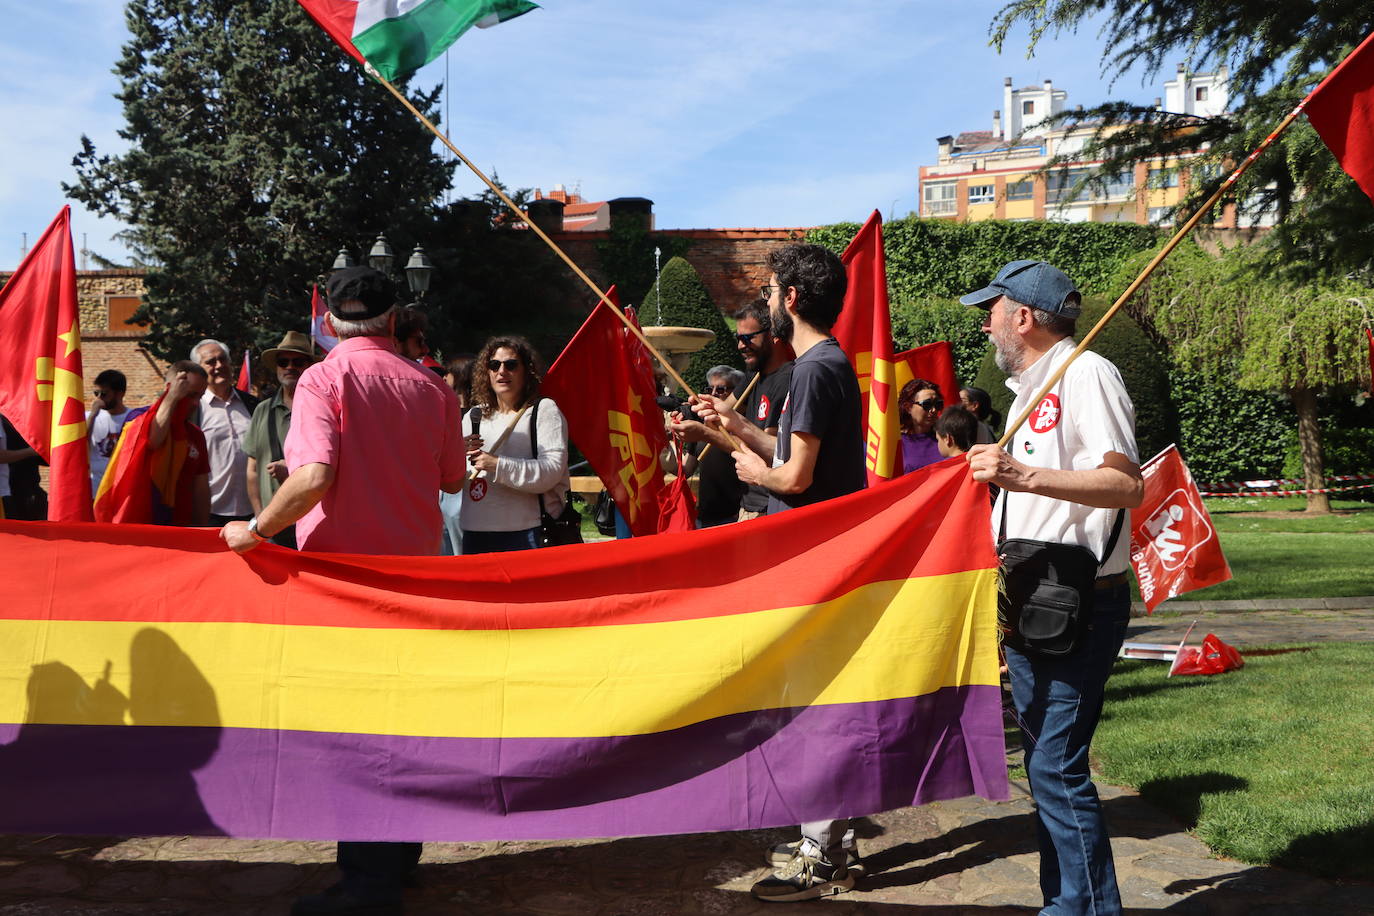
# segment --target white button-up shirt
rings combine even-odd
[[[1013,458],[1029,466],[1066,470],[1086,470],[1101,467],[1107,452],[1118,452],[1139,463],[1135,434],[1135,412],[1116,366],[1097,354],[1087,350],[1070,365],[1064,376],[1031,413],[1008,446]],[[1085,546],[1101,559],[1119,510],[1091,507],[1046,496],[1002,491],[992,514],[995,537],[1005,508],[1007,537]],[[1016,395],[1009,417],[1017,418],[1050,377],[1067,359],[1077,344],[1065,337],[1017,377],[1008,378],[1007,385]],[[1125,572],[1129,559],[1129,517],[1125,518],[1114,550],[1100,569],[1099,576]]]
[[[210,463],[209,487],[210,491],[210,512],[217,515],[234,516],[251,514],[252,508],[247,492],[247,456],[241,448],[251,421],[251,414],[235,390],[231,389],[229,399],[220,399],[208,390],[201,397],[200,425],[206,439]]]

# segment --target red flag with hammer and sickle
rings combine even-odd
[[[923,378],[937,383],[946,404],[957,404],[959,391],[954,372],[952,352],[948,343],[940,341],[894,355],[880,213],[876,209],[848,246],[841,259],[846,268],[848,283],[844,306],[832,332],[857,374],[863,399],[868,485],[900,475],[903,471],[900,444],[901,428],[898,400],[902,387],[912,379]]]
[[[48,519],[55,521],[92,521],[92,509],[75,264],[70,229],[70,207],[64,207],[0,292],[0,396],[0,412],[7,416],[22,436],[50,465]]]
[[[694,516],[689,489],[667,487],[658,456],[667,443],[662,411],[657,404],[652,363],[644,347],[604,303],[599,303],[541,381],[541,392],[553,398],[567,418],[570,435],[606,487],[636,537],[659,533],[674,520]],[[613,286],[607,296],[618,303]]]

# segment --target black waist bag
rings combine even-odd
[[[1101,564],[1110,556],[1120,534],[1125,512],[1120,510],[1101,561],[1087,547],[1026,539],[999,539],[1000,576],[999,601],[999,619],[1005,631],[1004,643],[1023,652],[1054,657],[1069,656],[1084,643],[1094,608],[1095,584]],[[1005,497],[1000,532],[1005,535]]]

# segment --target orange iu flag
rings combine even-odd
[[[83,395],[84,390],[74,257],[70,231],[70,207],[64,207],[0,292],[0,409],[30,445],[50,464],[49,520],[58,521],[92,521],[91,492]]]
[[[841,255],[847,271],[848,284],[844,306],[832,332],[856,371],[863,397],[864,423],[866,431],[866,462],[869,485],[902,474],[900,440],[901,430],[898,398],[904,384],[918,377],[937,383],[947,404],[958,402],[958,388],[953,369],[952,352],[947,342],[936,342],[894,356],[880,214],[876,209]]]

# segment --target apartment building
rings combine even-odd
[[[1101,160],[1074,158],[1092,136],[1095,126],[1053,127],[1046,122],[1067,109],[1069,93],[1046,79],[1041,85],[1014,88],[1010,76],[1004,81],[1002,107],[993,112],[991,129],[939,137],[937,164],[919,168],[920,216],[974,221],[987,219],[1159,223],[1187,192],[1192,176],[1187,157],[1145,160],[1107,179],[1105,187],[1072,193],[1083,177],[1101,164]],[[1175,77],[1164,84],[1164,97],[1155,99],[1155,109],[1207,118],[1225,113],[1229,104],[1227,69],[1209,73],[1192,73],[1180,64]],[[1219,229],[1272,224],[1269,218],[1242,217],[1238,224],[1235,206],[1227,204],[1214,224]],[[1058,156],[1068,161],[1046,174],[1039,171]]]

